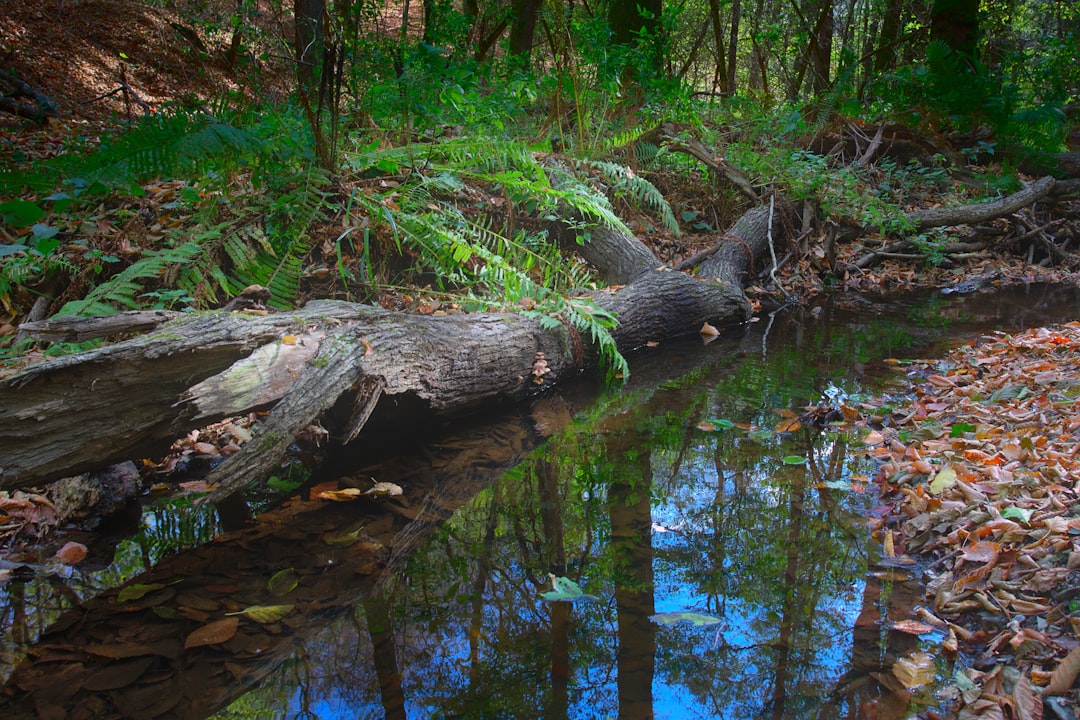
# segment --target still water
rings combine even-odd
[[[900,718],[935,700],[930,688],[910,693],[892,677],[891,664],[920,643],[888,625],[908,617],[921,592],[917,568],[888,567],[871,529],[878,510],[868,462],[855,435],[837,426],[812,427],[795,419],[807,404],[857,405],[861,396],[883,392],[900,376],[888,358],[932,357],[981,333],[1077,319],[1077,289],[1033,287],[992,295],[907,297],[870,303],[830,297],[816,308],[783,311],[704,345],[698,338],[641,353],[631,360],[632,380],[619,390],[598,391],[594,381],[567,387],[488,420],[402,436],[400,429],[334,458],[327,479],[362,487],[374,480],[400,484],[403,496],[338,504],[294,499],[250,525],[225,532],[214,513],[177,504],[147,510],[139,534],[121,541],[103,567],[63,572],[44,563],[35,575],[0,586],[4,717],[86,717],[353,718]],[[555,577],[563,599],[548,599]]]

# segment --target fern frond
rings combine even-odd
[[[610,162],[595,160],[586,160],[581,163],[599,172],[604,179],[611,185],[613,191],[617,193],[626,192],[637,206],[651,209],[659,214],[664,225],[676,236],[681,236],[681,230],[670,205],[659,190],[650,182],[627,167]]]
[[[145,252],[141,258],[108,280],[94,288],[82,299],[66,303],[58,315],[101,316],[114,314],[119,311],[117,305],[128,309],[139,308],[137,297],[143,290],[142,282],[163,275],[173,264],[188,265],[204,251],[200,240],[191,240],[175,248]]]

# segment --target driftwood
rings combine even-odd
[[[351,303],[318,301],[296,311],[264,316],[215,312],[191,314],[172,318],[149,333],[92,351],[43,363],[0,382],[0,490],[31,486],[129,459],[159,455],[175,437],[216,420],[255,409],[274,407],[251,442],[215,469],[209,481],[219,483],[217,499],[268,473],[297,433],[332,410],[345,417],[343,436],[354,437],[367,422],[387,422],[404,403],[440,415],[461,414],[495,401],[521,399],[577,372],[595,358],[595,348],[566,324],[552,326],[522,315],[482,313],[441,317],[403,314]],[[726,324],[747,321],[750,307],[740,284],[755,260],[767,251],[770,236],[781,237],[788,211],[763,208],[749,211],[727,234],[735,239],[699,269],[702,280],[662,269],[657,258],[638,255],[625,288],[595,294],[596,303],[620,317],[613,336],[620,352],[628,352],[649,342],[698,332],[703,323]],[[86,336],[87,324],[54,319],[39,326],[49,337]],[[615,256],[619,238],[631,246],[634,239],[616,234],[605,237]],[[155,322],[167,316],[125,316],[133,322]],[[604,255],[592,259],[605,277]]]

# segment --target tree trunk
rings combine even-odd
[[[932,40],[940,40],[969,63],[974,62],[978,56],[979,27],[978,16],[979,0],[934,0],[931,12],[931,21],[930,36]]]
[[[658,72],[663,68],[662,11],[662,0],[613,0],[610,6],[608,17],[612,34],[612,42],[618,45],[633,47],[640,41],[645,41],[649,57],[647,61],[654,71]]]
[[[541,0],[514,0],[512,4],[514,13],[509,36],[509,53],[523,58],[526,67],[530,61],[536,26]]]
[[[719,5],[719,0],[709,0],[709,21],[712,27],[716,54],[716,63],[713,82],[713,91],[719,89],[720,93],[725,96],[729,94],[728,75],[726,63],[726,50],[723,38]]]
[[[727,84],[726,91],[727,95],[732,97],[736,94],[737,84],[736,64],[737,58],[737,49],[739,32],[741,17],[741,0],[732,0],[731,19],[731,23],[727,51],[728,55],[727,60]]]
[[[249,444],[214,470],[209,481],[220,485],[219,497],[267,474],[298,432],[335,407],[349,417],[342,432],[346,442],[357,435],[376,409],[387,411],[380,399],[411,400],[438,415],[461,414],[497,400],[518,400],[578,371],[597,356],[590,338],[583,338],[566,323],[555,326],[523,315],[482,313],[441,317],[403,314],[344,302],[316,301],[297,311],[260,317],[218,312],[179,316],[146,335],[32,367],[0,383],[0,490],[36,485],[128,459],[161,454],[175,438],[198,426],[258,408],[274,407]],[[741,323],[749,318],[749,304],[741,288],[741,277],[767,249],[770,234],[780,234],[782,211],[759,208],[740,219],[727,235],[730,243],[700,268],[704,280],[661,269],[659,261],[633,237],[605,231],[594,232],[595,246],[580,248],[604,277],[618,278],[626,287],[597,293],[594,301],[620,319],[611,336],[623,354],[653,341],[695,333],[705,324]],[[43,331],[55,337],[64,321],[45,322]]]
[[[295,54],[297,65],[298,88],[312,101],[318,97],[318,93],[323,55],[323,26],[324,0],[294,0],[295,44]]]

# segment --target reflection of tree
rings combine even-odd
[[[651,456],[648,440],[637,433],[629,433],[618,438],[608,438],[607,455],[615,471],[608,489],[608,511],[612,528],[608,551],[611,555],[618,627],[617,680],[620,720],[639,720],[653,717],[652,687],[654,678],[656,646],[655,627],[649,617],[654,614],[651,492],[652,486]]]
[[[404,720],[407,716],[405,708],[405,699],[402,689],[402,677],[397,665],[397,652],[389,608],[390,603],[387,598],[380,596],[371,596],[363,600],[362,604],[373,649],[373,664],[375,669],[380,692],[380,698],[386,720]]]
[[[772,718],[785,718],[787,693],[787,683],[791,674],[790,667],[795,623],[805,622],[806,618],[800,617],[798,597],[804,590],[806,581],[812,579],[800,577],[799,569],[803,529],[804,505],[806,486],[806,473],[796,472],[789,490],[788,503],[788,524],[786,530],[786,562],[783,573],[783,584],[779,631],[774,644],[776,651],[772,691],[769,703]]]

